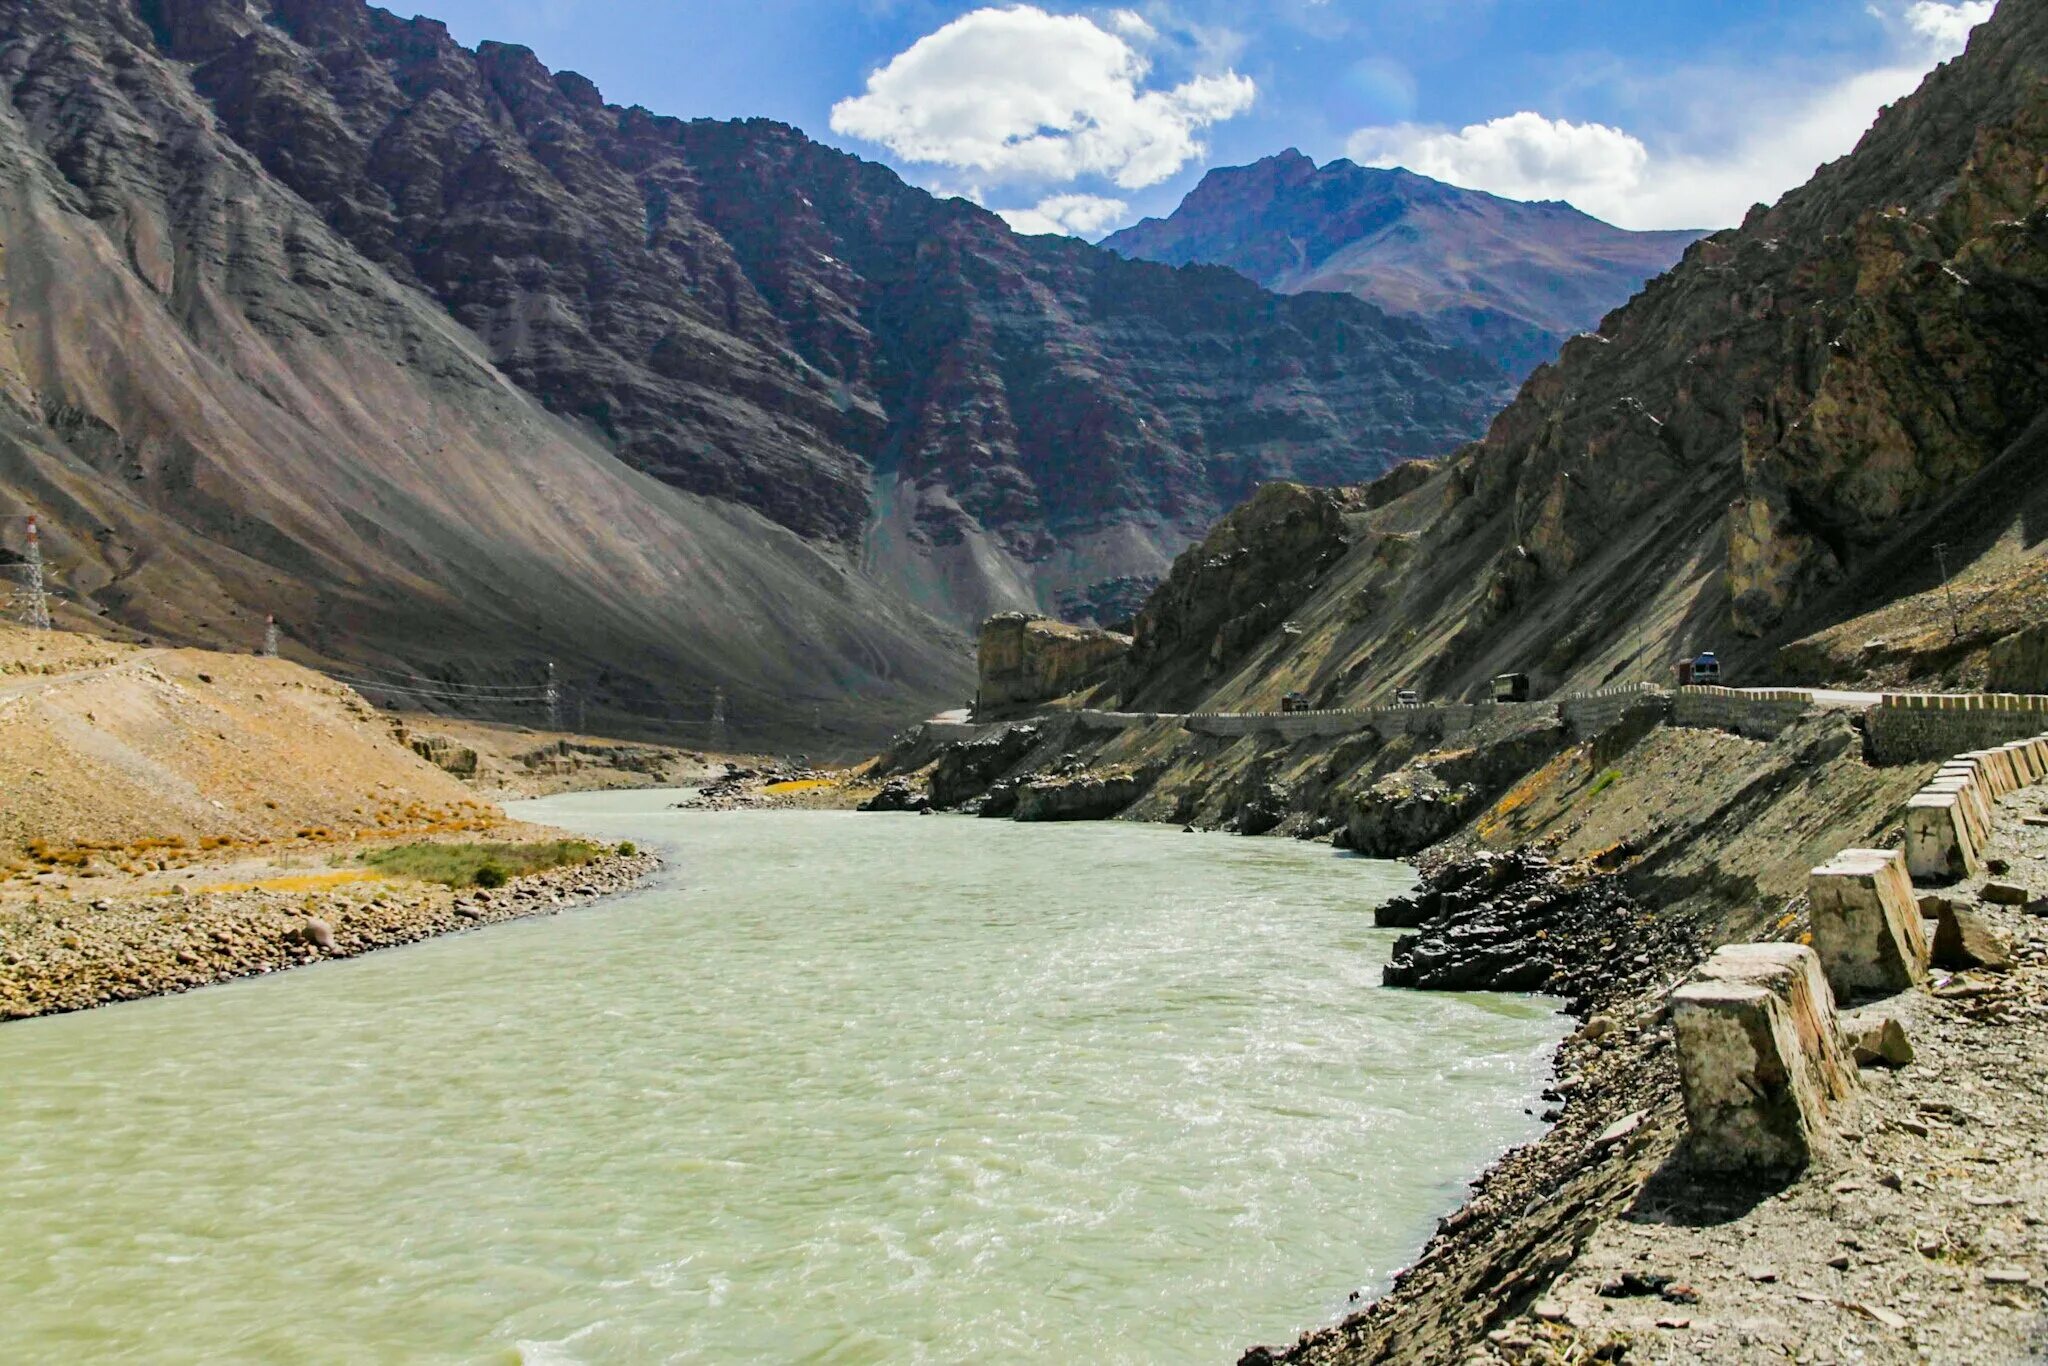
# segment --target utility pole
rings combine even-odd
[[[27,623],[30,628],[45,631],[52,630],[52,621],[49,609],[37,519],[32,515],[27,519],[26,562],[27,590]]]
[[[261,652],[263,658],[278,658],[280,643],[280,634],[276,618],[274,614],[267,614],[265,632]]]
[[[560,695],[557,683],[555,665],[551,660],[547,666],[547,679],[544,696],[550,730],[558,732],[561,728],[561,716]]]
[[[1946,552],[1949,548],[1946,543],[1938,543],[1933,547],[1943,581],[1953,638],[1960,641],[1961,635],[1958,612],[1956,607],[1953,583],[1950,579],[1946,558]]]

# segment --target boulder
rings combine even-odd
[[[1984,885],[1981,892],[1982,899],[1988,903],[2010,906],[2025,906],[2034,899],[2030,890],[2016,884],[2005,882],[1989,882]]]
[[[1928,950],[1918,904],[1901,850],[1846,850],[1809,875],[1809,902],[1814,942],[1826,979],[1836,998],[1846,1001],[1858,996],[1889,994],[1911,988],[1925,977]]]
[[[1979,968],[2004,972],[2012,966],[2010,947],[1979,911],[1944,900],[1937,909],[1932,959],[1936,966],[1953,970]]]
[[[1895,1016],[1876,1009],[1845,1012],[1839,1017],[1843,1048],[1860,1068],[1882,1064],[1893,1067],[1905,1066],[1914,1060],[1915,1052],[1902,1024]]]
[[[1026,780],[1017,786],[1013,818],[1020,822],[1086,821],[1110,819],[1124,811],[1136,801],[1147,785],[1145,776],[1132,772],[1115,772],[1106,774],[1086,773]]]
[[[916,790],[906,779],[892,779],[874,796],[857,808],[863,812],[919,812],[930,808],[931,801],[928,796]]]
[[[1718,950],[1672,998],[1673,1021],[1688,1125],[1688,1155],[1703,1170],[1728,1173],[1800,1170],[1830,1144],[1832,1116],[1855,1092],[1854,1070],[1842,1051],[1831,995],[1817,953],[1799,944],[1732,945]]]

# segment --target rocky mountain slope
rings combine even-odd
[[[1486,354],[1517,380],[1555,356],[1568,337],[1597,328],[1603,316],[1673,264],[1701,232],[1632,232],[1611,226],[1561,202],[1525,203],[1451,186],[1401,169],[1364,168],[1344,159],[1321,166],[1292,149],[1248,166],[1213,169],[1168,219],[1147,219],[1106,239],[1103,245],[1131,257],[1179,265],[1197,262],[1228,266],[1270,288],[1287,293],[1340,292],[1369,300],[1391,313],[1420,320],[1438,339]]]
[[[290,207],[254,209],[245,232],[274,243],[287,268],[271,306],[318,318],[368,286],[338,288],[296,259],[336,252],[410,301],[431,301],[477,342],[478,360],[633,470],[723,508],[754,511],[958,626],[998,606],[1066,606],[1116,615],[1204,527],[1263,478],[1358,479],[1401,457],[1441,453],[1477,432],[1501,387],[1476,357],[1436,345],[1418,328],[1346,299],[1279,299],[1224,271],[1170,272],[1065,240],[1020,238],[975,205],[931,198],[879,167],[822,147],[781,124],[692,122],[606,105],[592,83],[512,46],[463,49],[432,19],[403,20],[355,0],[7,0],[0,8],[24,139],[111,224],[139,181],[168,207],[142,214],[128,273],[170,280],[196,186],[226,175],[253,177]],[[120,432],[126,413],[79,405]],[[291,223],[311,207],[318,233]]]
[[[1682,652],[1717,647],[1747,681],[1822,654],[1833,677],[1982,679],[1988,645],[2039,600],[2048,478],[2040,453],[2048,391],[2048,71],[2048,7],[2006,0],[1957,58],[1883,114],[1855,151],[1741,226],[1693,245],[1680,265],[1532,378],[1482,441],[1462,451],[1419,487],[1347,518],[1345,554],[1310,579],[1260,580],[1255,553],[1239,560],[1250,580],[1222,587],[1285,625],[1220,644],[1200,685],[1210,705],[1270,704],[1297,687],[1329,704],[1384,699],[1403,686],[1441,697],[1475,694],[1495,672],[1530,672],[1540,692],[1668,676]],[[1192,686],[1184,674],[1135,674],[1125,692],[1157,706]],[[1164,596],[1139,620],[1134,660],[1148,659],[1148,637],[1184,634]],[[1859,634],[1888,613],[1906,649]],[[1958,578],[1953,626],[1942,589],[1943,565]],[[1183,566],[1218,558],[1198,548]]]

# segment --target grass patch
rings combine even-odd
[[[604,852],[602,845],[580,840],[563,840],[532,844],[490,843],[416,843],[365,853],[362,861],[381,872],[459,888],[472,886],[499,887],[512,878],[556,868],[586,864]]]
[[[1610,769],[1601,775],[1593,785],[1589,793],[1589,797],[1596,797],[1621,778],[1621,772],[1617,769]]]

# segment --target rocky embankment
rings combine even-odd
[[[1444,865],[1429,875],[1416,893],[1389,902],[1375,911],[1376,926],[1415,930],[1399,939],[1383,976],[1387,985],[1431,990],[1537,992],[1566,999],[1568,1009],[1579,1016],[1665,986],[1704,955],[1704,934],[1688,916],[1658,915],[1639,904],[1619,878],[1583,864],[1560,864],[1532,850],[1521,849],[1501,854],[1484,853]]]
[[[510,919],[558,913],[632,887],[660,865],[652,854],[611,852],[587,864],[523,876],[496,890],[457,890],[427,884],[363,883],[310,892],[261,889],[192,894],[176,891],[34,901],[0,906],[0,1020],[24,1019],[187,990],[327,960],[340,959]]]

